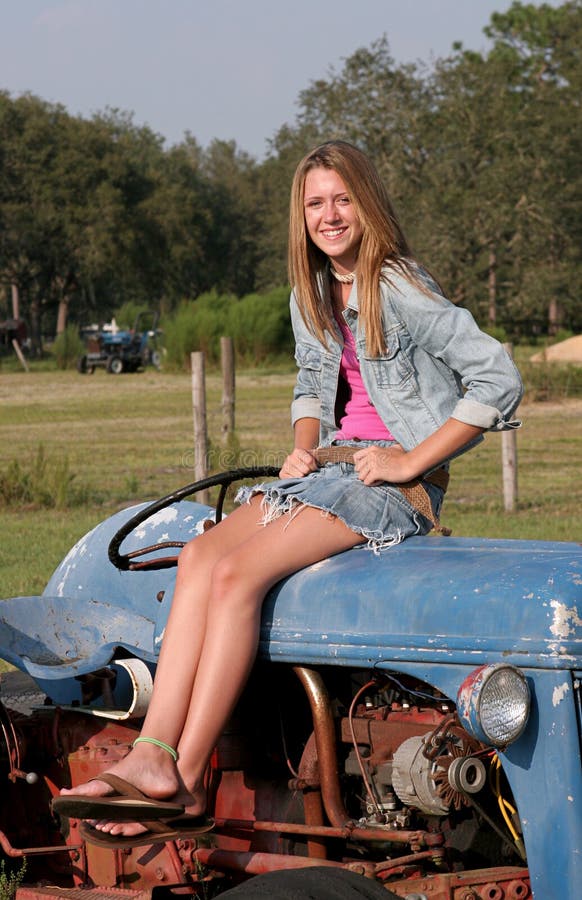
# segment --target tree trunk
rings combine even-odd
[[[57,319],[56,330],[57,336],[65,332],[67,323],[69,299],[66,295],[59,300]]]
[[[548,313],[548,333],[550,336],[554,336],[561,326],[562,312],[556,297],[552,296],[550,299]]]
[[[19,295],[19,290],[17,285],[13,283],[11,287],[12,297],[12,316],[14,320],[19,320],[20,316]]]
[[[489,254],[488,277],[488,324],[495,327],[496,321],[496,300],[497,284],[496,261],[496,253],[494,247],[490,246]]]
[[[29,307],[31,352],[35,357],[41,358],[43,352],[42,343],[41,314],[41,305],[38,297],[34,297],[31,301]]]

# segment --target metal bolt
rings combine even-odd
[[[509,883],[506,890],[506,894],[507,900],[521,900],[521,898],[526,898],[529,894],[529,889],[525,882],[518,880],[514,880]]]
[[[497,884],[492,883],[485,885],[482,892],[483,896],[487,898],[487,900],[503,900],[504,893],[500,887]]]

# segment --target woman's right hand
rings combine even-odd
[[[318,465],[312,453],[308,450],[301,448],[294,448],[294,450],[288,455],[283,464],[279,473],[280,478],[286,478],[303,477],[317,469]]]

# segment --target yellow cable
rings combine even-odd
[[[521,846],[521,840],[507,812],[508,808],[514,815],[516,811],[509,802],[504,799],[501,794],[500,783],[501,763],[497,753],[493,762],[495,769],[495,786],[494,791],[496,795],[499,808],[503,818],[516,844]]]

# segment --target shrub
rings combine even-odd
[[[123,303],[114,313],[114,317],[117,325],[120,330],[128,330],[132,329],[139,314],[148,312],[148,306],[130,300]]]
[[[497,340],[501,343],[505,343],[508,341],[508,337],[506,329],[502,326],[494,325],[490,325],[482,329],[485,333],[491,336]]]
[[[78,359],[85,351],[84,345],[82,340],[75,325],[68,325],[63,333],[59,334],[54,341],[53,350],[55,357],[57,368],[63,370],[75,368]]]
[[[288,307],[289,289],[282,287],[265,294],[254,294],[238,299],[232,295],[221,295],[214,291],[202,295],[192,302],[183,302],[174,313],[163,322],[167,367],[188,368],[190,352],[203,351],[208,365],[218,364],[220,357],[220,337],[227,336],[233,337],[237,359],[248,364],[254,364],[284,353],[290,354],[292,346],[292,335]]]
[[[582,396],[582,366],[564,363],[551,363],[545,362],[533,363],[528,361],[519,365],[525,388],[525,399],[530,402],[555,400]]]
[[[560,343],[574,336],[574,332],[570,330],[566,329],[559,329],[552,337],[547,340],[548,345]]]
[[[0,900],[14,900],[17,891],[23,880],[27,866],[25,857],[23,857],[18,871],[13,871],[7,872],[4,858],[0,862]]]
[[[26,461],[15,459],[10,461],[4,471],[0,472],[0,500],[4,506],[23,506],[61,509],[79,506],[96,499],[91,490],[85,485],[78,485],[75,480],[76,476],[71,472],[67,455],[50,460],[45,454],[44,447],[40,444],[33,458]]]
[[[166,354],[166,366],[170,368],[188,368],[190,353],[194,351],[204,351],[208,363],[212,364],[218,361],[220,352],[220,337],[225,334],[226,310],[231,304],[239,302],[231,295],[220,295],[214,290],[199,297],[194,301],[183,301],[173,315],[165,319],[163,325]]]
[[[238,358],[248,364],[255,364],[282,353],[291,354],[293,340],[289,312],[289,289],[282,287],[261,295],[255,294],[246,296],[237,304],[230,307],[227,325],[227,334],[233,337]]]

